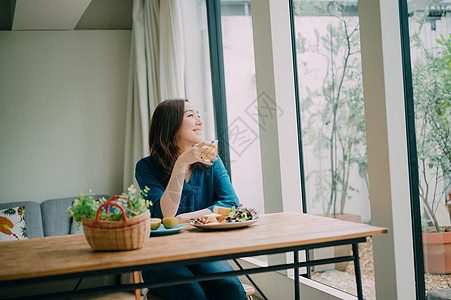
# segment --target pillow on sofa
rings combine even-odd
[[[0,241],[5,241],[20,240],[27,239],[27,231],[25,222],[24,218],[25,214],[25,206],[16,207],[0,210]]]
[[[74,221],[72,217],[71,219],[71,223],[70,234],[82,234],[84,233],[83,226],[82,224],[78,225],[78,224],[75,220]]]

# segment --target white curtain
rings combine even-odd
[[[133,24],[131,44],[127,103],[124,160],[123,191],[131,184],[136,183],[134,179],[134,171],[136,162],[148,154],[148,134],[150,117],[156,106],[163,100],[169,98],[185,98],[184,77],[184,48],[181,22],[180,0],[133,0]]]
[[[180,8],[182,0],[162,0],[160,3],[160,75],[161,83],[160,90],[162,99],[175,98],[184,98],[184,50],[182,24],[182,18]]]

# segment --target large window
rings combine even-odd
[[[451,97],[451,1],[408,1],[410,45],[416,139],[418,163],[418,177],[421,218],[423,237],[425,285],[427,291],[439,289],[451,286],[451,256],[447,247],[451,247],[451,228],[450,224],[451,202]]]
[[[300,112],[305,183],[306,204],[308,213],[357,222],[371,223],[370,216],[363,93],[361,65],[359,21],[357,10],[357,1],[323,1],[295,0],[294,5],[298,84],[300,92]],[[353,263],[339,263],[339,264],[315,267],[312,274],[313,279],[356,295]],[[375,299],[372,259],[372,245],[370,241],[360,247],[362,261],[363,285],[365,299]],[[334,254],[338,256],[350,251],[350,248],[336,247],[313,252],[313,258],[320,258],[324,255]]]
[[[371,224],[366,146],[359,21],[367,31],[369,24],[383,27],[374,31],[376,35],[380,32],[383,41],[396,39],[387,28],[387,19],[394,20],[393,15],[381,10],[381,18],[359,20],[357,0],[293,0],[294,12],[295,73],[299,90],[299,120],[302,144],[302,169],[305,195],[304,200],[307,213]],[[417,151],[407,150],[418,154],[418,180],[414,177],[414,187],[418,184],[424,244],[426,289],[430,291],[450,286],[450,272],[443,269],[451,264],[451,255],[437,255],[436,269],[428,264],[432,259],[427,250],[445,249],[446,230],[450,231],[451,191],[450,141],[451,131],[450,68],[451,34],[451,0],[398,1],[403,6],[408,5],[412,78],[404,78],[406,83],[411,79],[416,120],[410,124],[415,123]],[[232,177],[239,196],[246,205],[256,207],[264,212],[262,197],[258,125],[248,111],[256,99],[250,1],[231,1],[221,1],[221,15],[228,122]],[[356,294],[352,262],[316,267],[312,271],[312,278],[333,287]],[[372,244],[371,240],[359,247],[360,252],[364,295],[366,299],[375,299]],[[327,248],[310,254],[316,259],[334,255],[339,256],[351,249]],[[380,268],[381,272],[399,272],[399,244],[393,245],[392,241],[383,241],[394,247],[396,270]],[[393,85],[388,96],[387,112],[394,112],[392,105],[399,98]],[[396,52],[397,45],[391,49],[389,43],[382,46],[383,61],[392,62],[386,54]],[[374,222],[380,221],[384,214],[383,207],[373,205]],[[374,49],[380,46],[376,36],[374,43],[365,42],[364,55],[368,54],[368,48]],[[374,142],[373,122],[367,121],[369,142]],[[361,12],[368,14],[373,6],[361,0]],[[394,211],[386,213],[396,221],[401,220]],[[396,237],[403,229],[389,227]],[[406,199],[392,199],[386,203],[400,203]],[[429,235],[434,232],[434,244],[429,244]],[[401,33],[407,19],[401,16]],[[367,110],[367,116],[383,116],[373,112]],[[373,192],[379,182],[372,177]],[[409,141],[413,140],[413,131],[408,131]],[[383,65],[383,71],[397,68]],[[386,10],[388,5],[375,5]],[[414,231],[414,243],[419,235]],[[376,124],[390,125],[389,121]],[[388,149],[391,155],[393,142]],[[407,83],[404,91],[410,90]],[[396,168],[391,161],[390,168]],[[392,286],[402,286],[402,282]],[[413,204],[414,211],[419,207]]]

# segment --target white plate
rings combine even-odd
[[[232,229],[245,227],[253,224],[257,222],[259,220],[257,217],[257,219],[245,221],[246,222],[226,223],[213,223],[200,225],[195,223],[194,219],[189,223],[197,228],[201,228],[207,230],[213,230],[228,229]]]

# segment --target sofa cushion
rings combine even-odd
[[[52,236],[65,235],[69,234],[70,230],[70,226],[71,220],[66,212],[67,208],[71,205],[75,198],[73,196],[68,198],[64,198],[48,200],[42,202],[41,205],[42,221],[44,233],[44,236]]]
[[[47,200],[41,203],[42,221],[44,232],[44,236],[49,236],[66,235],[70,234],[72,220],[67,213],[67,209],[73,202],[77,197],[67,197],[69,198],[64,198]],[[93,195],[94,199],[98,199],[102,197],[108,198],[108,195]]]
[[[25,206],[25,217],[24,217],[27,230],[27,234],[28,238],[39,238],[44,236],[42,224],[41,211],[39,203],[28,201],[20,201],[18,202],[0,203],[0,212],[10,208],[16,208],[21,206]]]
[[[84,233],[83,225],[82,224],[78,225],[76,221],[71,218],[71,223],[70,234],[80,234]]]

